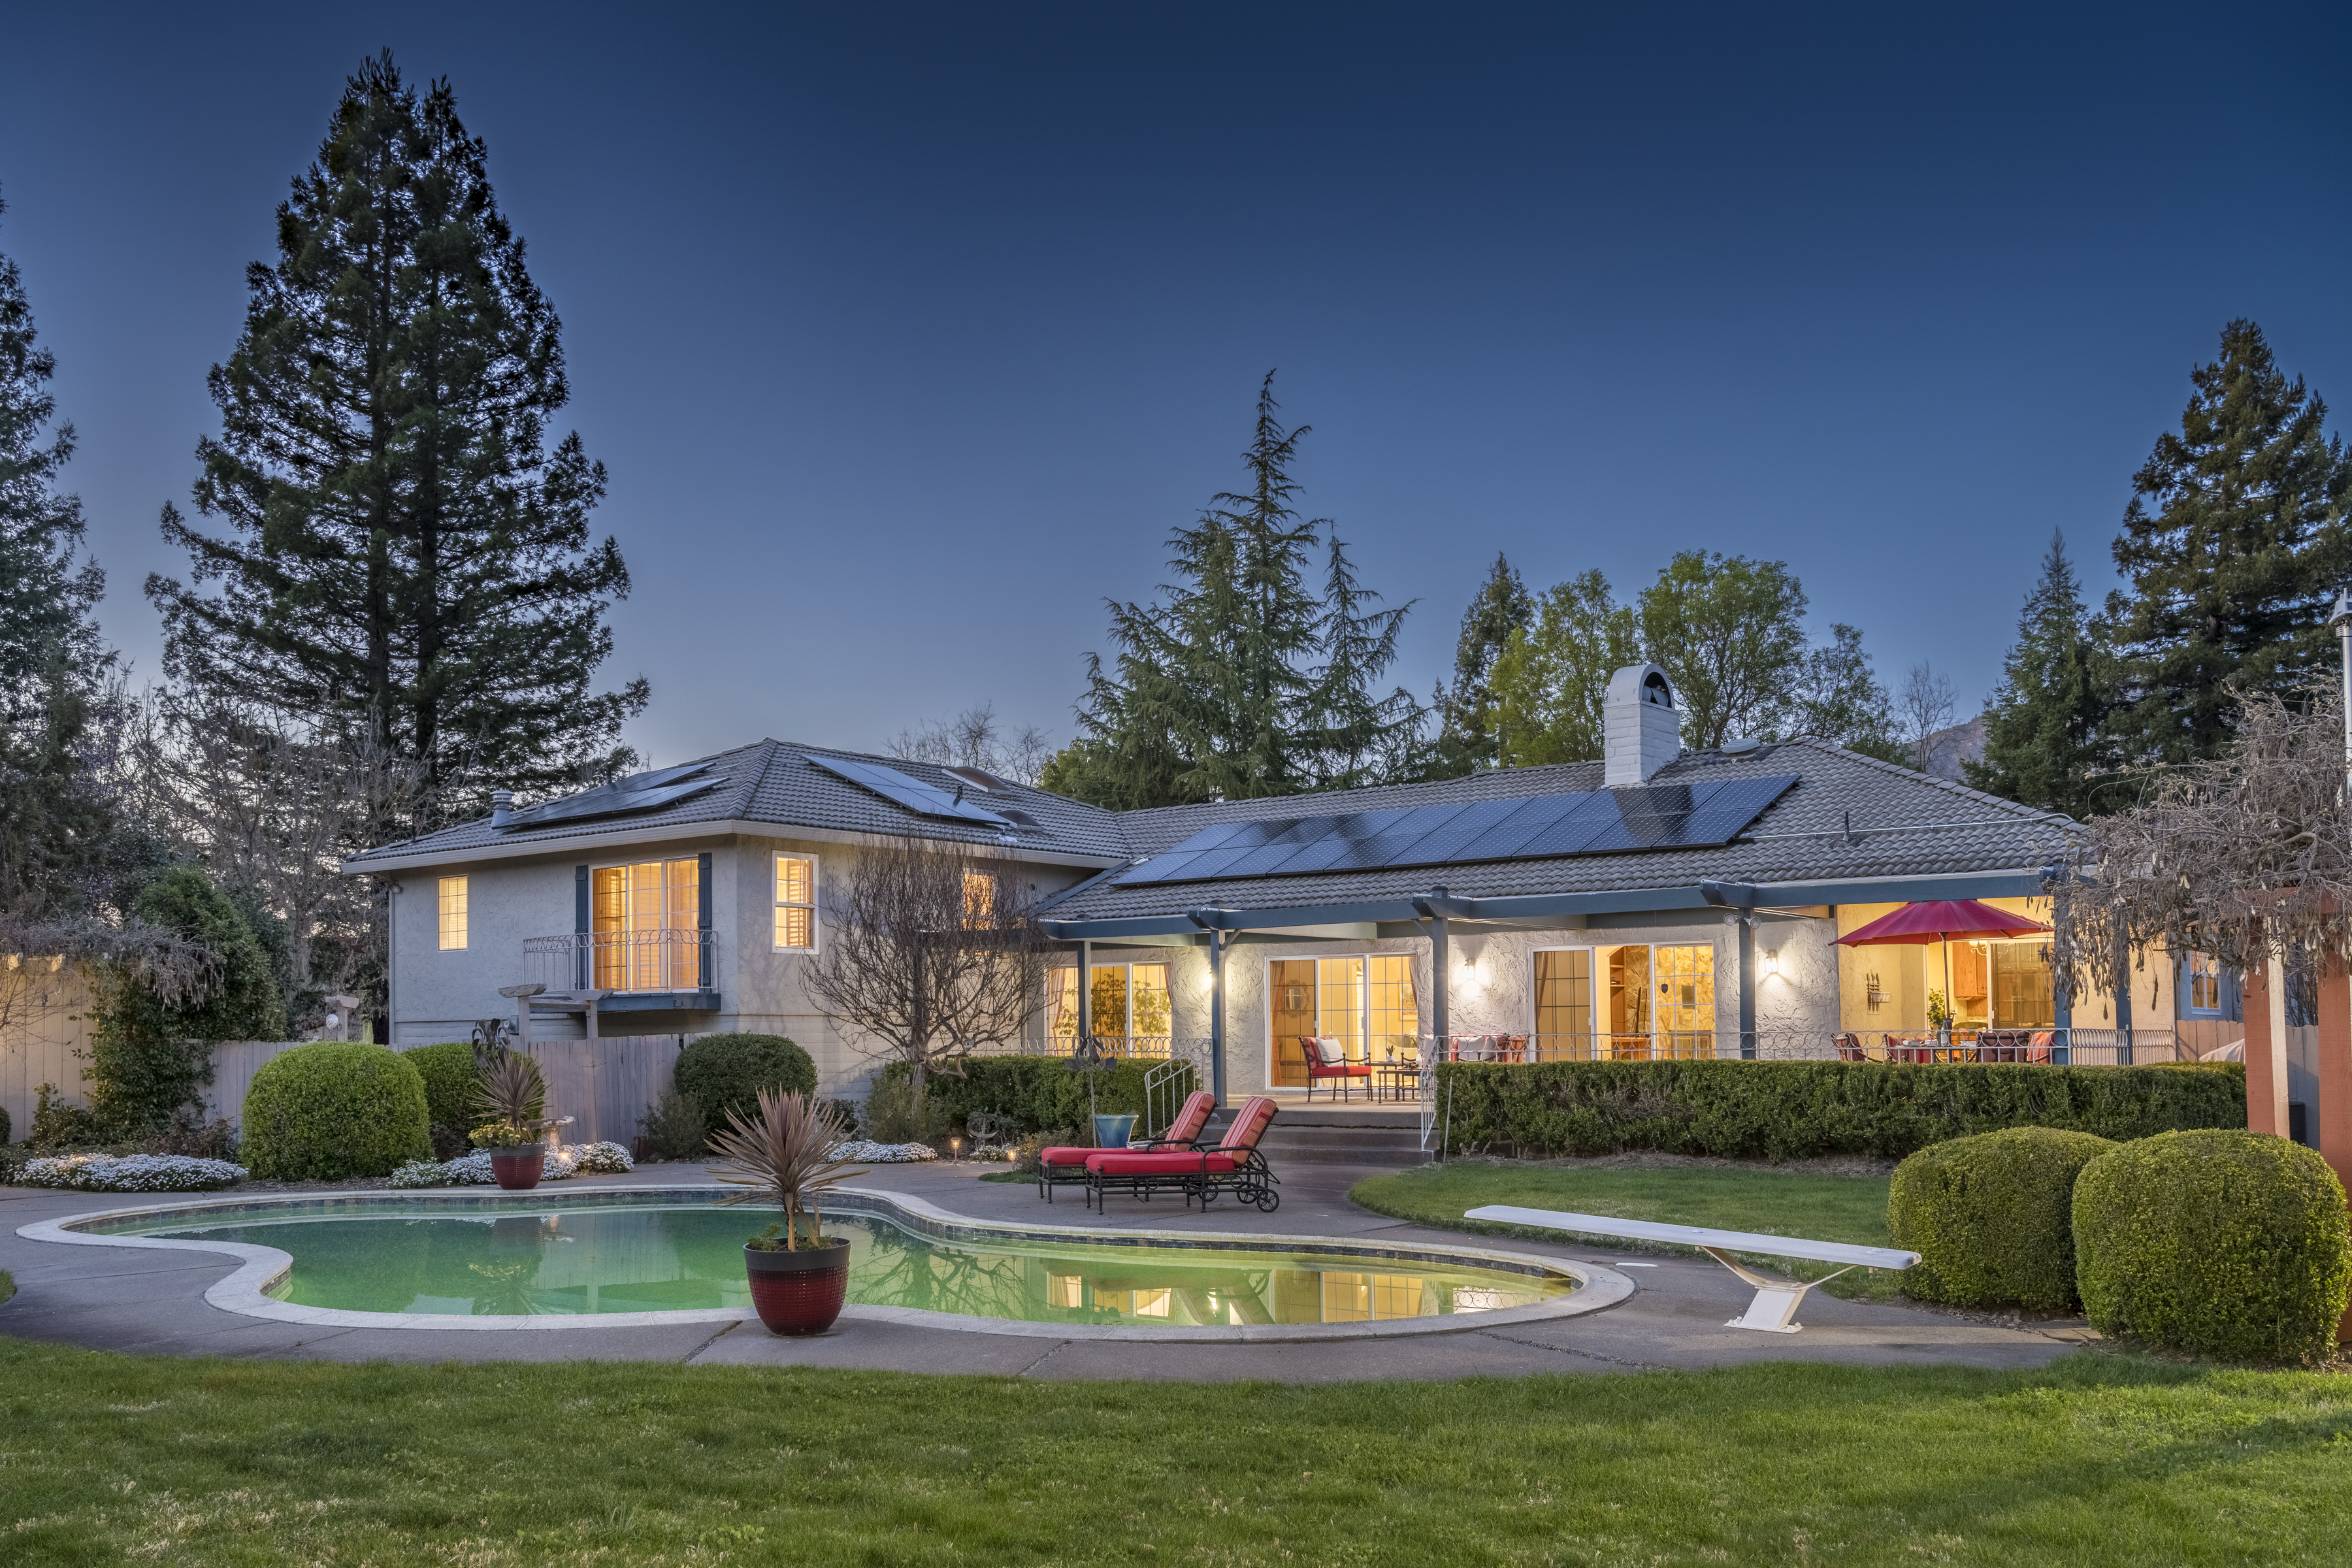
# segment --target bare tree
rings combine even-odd
[[[888,754],[905,760],[980,768],[1016,783],[1033,785],[1055,751],[1045,732],[1034,724],[1008,728],[996,717],[992,701],[967,709],[950,721],[925,721],[918,729],[905,730],[885,745]]]
[[[2093,821],[2073,847],[2053,887],[2053,966],[2102,991],[2126,984],[2133,952],[2141,966],[2157,946],[2176,955],[2200,950],[2230,968],[2258,969],[2274,959],[2301,973],[2352,955],[2352,807],[2347,807],[2342,702],[2332,680],[2323,677],[2288,700],[2257,691],[2242,691],[2230,748],[2219,759],[2137,773],[2146,794],[2139,805]]]
[[[82,994],[68,978],[69,971],[110,965],[121,976],[141,984],[168,1005],[194,1005],[205,1000],[220,979],[220,962],[211,949],[134,920],[114,924],[89,917],[42,921],[0,914],[0,1037],[52,1006],[63,1005]]]
[[[824,887],[824,940],[803,973],[803,985],[820,1012],[870,1055],[905,1061],[917,1097],[931,1072],[961,1074],[961,1059],[977,1047],[1017,1042],[1043,1005],[1045,952],[1041,933],[1001,867],[954,843],[882,840],[860,849],[845,877]]]
[[[1916,769],[1927,773],[1930,760],[1930,742],[1934,735],[1951,724],[1958,706],[1957,690],[1948,678],[1933,671],[1930,664],[1925,661],[1913,666],[1895,702],[1895,717],[1903,738],[1912,751]]]

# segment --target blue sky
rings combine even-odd
[[[656,700],[631,737],[663,763],[768,735],[860,747],[980,700],[1066,739],[1087,650],[1104,647],[1103,598],[1150,595],[1169,531],[1235,479],[1256,380],[1273,367],[1288,417],[1313,425],[1299,468],[1311,514],[1337,518],[1368,584],[1413,609],[1398,676],[1421,694],[1448,668],[1460,611],[1498,548],[1538,587],[1594,565],[1628,595],[1684,547],[1785,559],[1810,590],[1816,624],[1857,623],[1885,677],[1930,658],[1974,705],[1990,685],[2042,544],[2063,527],[2096,587],[2137,467],[2231,316],[2255,317],[2291,371],[2352,400],[2347,163],[2352,14],[2342,7],[1688,7],[923,6],[679,8],[409,5],[61,8],[11,19],[0,61],[0,247],[20,260],[82,451],[70,471],[110,581],[106,631],[150,675],[160,646],[141,579],[184,567],[155,532],[160,506],[184,500],[213,413],[202,378],[235,342],[247,262],[269,256],[273,208],[316,147],[343,76],[382,45],[416,79],[446,74],[566,331],[576,427],[613,476],[602,518],[633,568],[612,675],[649,677]]]

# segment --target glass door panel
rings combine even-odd
[[[1416,1057],[1418,1043],[1418,1013],[1412,957],[1408,954],[1374,955],[1368,959],[1368,1045],[1376,1061],[1410,1060]]]
[[[1590,1059],[1593,1056],[1592,952],[1587,949],[1540,951],[1535,953],[1535,1045],[1538,1059]]]
[[[1138,964],[1131,966],[1131,986],[1132,1034],[1139,1038],[1163,1041],[1172,1034],[1172,1013],[1169,986],[1170,967],[1165,964]]]
[[[1613,1059],[1648,1059],[1651,1049],[1651,950],[1646,946],[1624,946],[1602,950],[1608,964],[1608,1055]]]
[[[1270,1005],[1273,1041],[1273,1081],[1276,1086],[1305,1088],[1308,1083],[1300,1037],[1318,1035],[1316,961],[1310,960],[1278,960],[1269,965]]]
[[[1364,960],[1359,957],[1318,961],[1319,1004],[1317,1034],[1338,1039],[1351,1062],[1364,1059]]]
[[[1654,960],[1657,986],[1657,1056],[1680,1059],[1706,1059],[1715,1056],[1714,947],[1710,944],[1656,947]]]

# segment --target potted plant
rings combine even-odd
[[[847,1237],[822,1234],[820,1199],[839,1182],[860,1173],[835,1155],[848,1132],[836,1110],[806,1094],[760,1089],[755,1115],[730,1110],[727,1126],[711,1136],[712,1174],[723,1184],[746,1189],[721,1201],[729,1204],[767,1201],[782,1208],[782,1219],[746,1242],[744,1256],[752,1301],[762,1324],[777,1335],[821,1333],[837,1319],[845,1297],[850,1249]]]
[[[474,1146],[488,1151],[496,1184],[505,1190],[530,1190],[539,1184],[544,1170],[544,1152],[540,1137],[551,1123],[539,1114],[543,1110],[544,1082],[535,1062],[514,1052],[500,1049],[482,1065],[473,1098],[474,1108],[491,1119],[469,1134]]]

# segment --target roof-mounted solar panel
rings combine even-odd
[[[644,811],[677,802],[724,784],[725,777],[709,773],[709,763],[694,763],[633,775],[595,788],[512,813],[499,827],[502,832]]]
[[[879,764],[809,754],[805,758],[811,764],[877,795],[917,815],[948,820],[970,822],[1001,827],[1012,826],[1008,817],[955,797],[948,792]]]
[[[1119,875],[1120,885],[1385,869],[1411,867],[1715,847],[1728,843],[1798,782],[1792,774],[1771,777],[1663,784],[1333,816],[1264,819],[1213,825]]]

